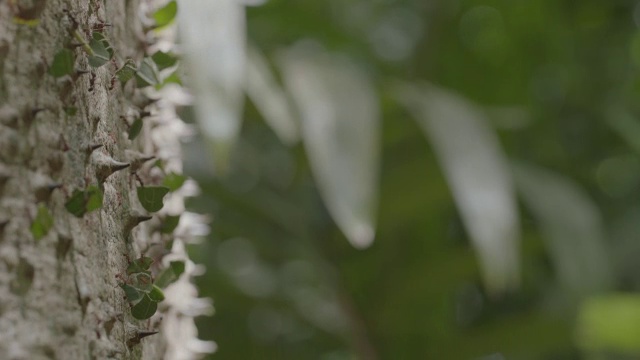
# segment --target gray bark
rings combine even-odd
[[[143,111],[145,99],[130,81],[123,89],[118,82],[112,87],[112,78],[117,66],[126,58],[141,60],[144,55],[143,34],[138,12],[139,1],[0,0],[0,227],[0,359],[163,359],[167,347],[164,335],[146,337],[137,345],[131,344],[140,331],[157,331],[160,327],[160,315],[144,322],[132,318],[129,305],[118,285],[117,276],[124,274],[129,261],[139,256],[149,244],[152,225],[142,224],[131,231],[132,214],[141,210],[136,195],[136,179],[129,170],[117,171],[105,179],[105,161],[132,161],[125,150],[158,151],[149,136],[152,131],[146,122],[141,135],[133,142],[127,139],[128,126],[121,117],[136,111]],[[73,42],[72,30],[74,21],[87,40],[90,29],[100,27],[102,22],[112,24],[104,32],[115,51],[116,64],[108,63],[97,69],[91,68],[81,47],[75,48],[75,68],[91,72],[57,79],[47,73],[56,52]],[[65,209],[65,204],[75,189],[83,189],[88,185],[99,185],[105,194],[103,207],[78,218]],[[36,240],[30,229],[40,205],[45,206],[53,218],[53,225],[44,238]],[[146,166],[137,171],[145,185],[159,182]],[[17,23],[14,18],[34,16],[40,20],[36,27]],[[86,149],[93,144],[103,146],[93,152]],[[77,108],[76,115],[68,115],[65,109]],[[155,256],[158,263],[164,253],[158,250]]]

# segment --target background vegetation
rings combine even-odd
[[[209,271],[198,280],[201,292],[215,299],[216,316],[199,320],[201,336],[219,343],[216,359],[629,359],[640,358],[640,276],[636,256],[640,255],[640,209],[637,192],[640,181],[640,108],[638,104],[640,53],[640,9],[634,1],[557,0],[483,1],[352,0],[302,1],[272,0],[261,6],[247,9],[247,39],[266,56],[279,84],[287,82],[281,54],[305,39],[322,53],[346,59],[368,78],[380,111],[380,149],[375,242],[363,251],[351,246],[327,207],[327,192],[319,191],[309,159],[309,137],[287,146],[251,100],[246,101],[243,126],[225,176],[213,176],[200,142],[190,146],[190,171],[199,178],[204,193],[191,204],[201,212],[213,213],[211,239],[191,249],[195,260],[206,265]],[[499,141],[497,159],[506,165],[514,184],[518,218],[510,223],[520,231],[487,252],[481,252],[483,237],[474,232],[450,170],[445,147],[459,139],[485,136],[466,128],[453,128],[446,139],[435,139],[416,107],[397,94],[398,82],[415,86],[428,82],[454,102],[436,122],[447,122],[448,109],[470,108],[466,115],[486,125]],[[503,257],[517,265],[501,267],[503,283],[482,271]]]

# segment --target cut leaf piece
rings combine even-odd
[[[89,46],[93,54],[88,54],[90,55],[88,59],[90,67],[97,68],[103,65],[111,59],[111,55],[108,50],[103,43],[107,42],[106,43],[110,49],[110,46],[102,34],[95,32],[92,38],[89,43]],[[96,37],[95,34],[101,34]]]
[[[143,320],[148,319],[154,315],[157,309],[157,302],[152,300],[147,294],[144,294],[138,303],[135,304],[131,309],[131,313],[133,317],[139,320]]]
[[[101,190],[96,186],[91,186],[85,191],[87,200],[86,203],[86,212],[90,212],[98,209],[102,207],[103,203],[103,194]]]
[[[75,116],[77,113],[77,107],[73,107],[74,106],[70,107],[64,107],[63,110],[65,111],[66,115],[71,116]]]
[[[170,190],[169,188],[161,186],[155,187],[138,187],[137,192],[138,198],[140,202],[145,209],[150,212],[155,212],[160,210],[163,206],[163,198]]]
[[[490,127],[482,112],[464,98],[431,85],[415,86],[407,84],[397,84],[395,95],[399,102],[405,105],[414,116],[428,138],[441,165],[464,224],[471,239],[480,262],[483,279],[490,293],[495,295],[515,288],[519,283],[520,276],[519,253],[519,223],[514,186],[506,159],[494,130]]]
[[[31,225],[31,232],[35,240],[39,240],[45,236],[53,225],[53,218],[49,212],[46,206],[40,204],[38,208],[37,214]]]
[[[157,286],[154,285],[151,289],[148,295],[149,295],[150,299],[157,302],[163,301],[165,298],[163,291]]]
[[[153,282],[150,272],[143,272],[135,273],[131,275],[132,282],[131,286],[135,288],[144,292],[150,292]]]
[[[156,11],[153,15],[153,17],[156,23],[156,27],[160,28],[165,26],[171,23],[174,19],[177,13],[177,5],[176,1],[171,1],[163,7]]]
[[[143,292],[127,284],[123,283],[119,284],[119,285],[124,291],[128,301],[131,303],[134,303],[141,299],[144,294]]]
[[[77,217],[82,217],[86,213],[98,209],[102,207],[103,195],[102,191],[95,186],[91,186],[85,190],[75,190],[70,199],[66,202],[65,207],[68,211]]]
[[[129,132],[128,136],[129,140],[134,140],[140,133],[142,129],[143,123],[142,119],[140,118],[136,118],[133,123],[129,129]]]
[[[152,258],[148,257],[142,257],[131,262],[127,268],[127,274],[146,272],[154,261]]]
[[[170,263],[170,267],[174,273],[176,277],[180,277],[185,270],[185,262],[183,261],[171,261]]]
[[[363,248],[371,244],[375,235],[375,223],[377,203],[380,143],[380,121],[378,100],[370,79],[354,64],[341,57],[328,54],[318,47],[308,44],[301,44],[281,54],[279,58],[287,88],[300,109],[302,134],[313,174],[323,199],[332,217],[354,247]]]
[[[144,87],[158,84],[159,81],[158,78],[157,70],[153,61],[149,58],[144,58],[140,64],[136,72],[137,87]]]
[[[120,69],[116,70],[116,75],[121,84],[123,84],[123,85],[132,78],[133,78],[137,70],[135,66],[135,62],[131,59],[127,59]]]
[[[167,174],[163,180],[163,185],[169,188],[171,192],[172,191],[175,191],[179,189],[183,185],[187,178],[183,175],[172,172],[168,174]]]
[[[525,204],[537,219],[541,226],[552,263],[563,289],[569,290],[574,298],[590,295],[607,289],[612,285],[613,277],[609,260],[602,217],[597,206],[578,185],[558,174],[530,165],[514,164],[515,179]]]
[[[155,281],[155,285],[161,288],[164,288],[177,279],[176,275],[175,274],[171,268],[167,268],[159,274]]]
[[[100,42],[105,49],[109,55],[110,60],[112,56],[113,58],[114,51],[111,45],[105,37],[103,33],[99,32],[93,32],[92,37],[95,40]]]
[[[166,288],[169,284],[178,279],[178,278],[185,270],[185,261],[170,261],[170,267],[166,269],[156,278],[155,285],[161,288]]]
[[[161,70],[174,66],[177,63],[178,59],[174,54],[166,53],[165,53],[161,51],[158,51],[152,55],[152,60],[154,61],[160,71]]]
[[[178,225],[180,220],[180,216],[178,215],[176,216],[167,216],[163,221],[161,229],[160,228],[161,233],[168,234],[172,233],[176,228]]]
[[[57,53],[54,57],[53,61],[49,70],[49,74],[57,78],[67,75],[73,74],[74,70],[75,57],[73,51],[69,49],[64,48]]]

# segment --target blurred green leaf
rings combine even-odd
[[[135,66],[135,62],[131,59],[130,58],[125,61],[125,63],[116,71],[116,75],[121,84],[123,84],[123,85],[132,78],[133,78],[137,70]]]
[[[41,204],[38,206],[38,210],[36,216],[31,225],[31,232],[36,242],[46,236],[50,229],[53,225],[53,218],[49,212],[48,208],[45,205]]]
[[[640,296],[635,294],[611,293],[589,298],[580,306],[577,323],[577,338],[578,344],[582,350],[602,353],[607,352],[611,354],[625,354],[632,357],[640,356],[640,345],[637,340],[640,335]]]
[[[155,212],[160,210],[163,206],[163,199],[166,194],[169,193],[170,189],[166,187],[160,186],[150,186],[146,187],[137,187],[137,195],[140,202],[145,209],[150,212]]]
[[[164,177],[163,182],[163,186],[164,186],[170,189],[170,191],[175,191],[179,189],[183,185],[187,178],[183,175],[175,173],[176,172],[171,172]]]
[[[111,55],[113,52],[111,46],[101,33],[97,32],[94,32],[89,44],[90,49],[92,50],[93,54],[89,54],[89,65],[94,68],[98,68],[105,64],[111,59]]]
[[[158,77],[157,70],[153,61],[149,58],[144,58],[140,64],[136,72],[137,87],[143,87],[155,85],[159,83]]]
[[[129,140],[134,140],[140,133],[142,129],[143,125],[143,120],[140,118],[136,118],[133,123],[129,129],[129,133],[128,136]]]
[[[162,52],[163,51],[158,51],[153,54],[151,58],[157,66],[159,70],[162,70],[173,66],[177,63],[178,59],[174,54]]]
[[[49,69],[49,74],[50,74],[57,78],[60,77],[73,74],[75,70],[74,69],[75,57],[73,51],[69,49],[64,48],[57,52]]]
[[[102,191],[97,187],[93,185],[84,190],[75,190],[69,200],[65,204],[65,209],[77,217],[82,217],[86,213],[96,210],[102,207],[103,195]]]
[[[171,1],[163,7],[157,10],[153,15],[155,21],[158,28],[163,27],[172,23],[177,13],[177,5],[176,1]]]
[[[176,215],[178,216],[168,216],[164,218],[161,229],[161,233],[168,234],[172,233],[175,230],[179,223],[180,219],[180,215]]]
[[[151,299],[148,294],[144,294],[138,303],[135,304],[131,309],[131,313],[133,317],[139,320],[144,320],[148,319],[154,315],[157,309],[157,302]]]

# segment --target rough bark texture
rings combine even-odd
[[[111,159],[128,162],[132,160],[124,150],[156,150],[149,136],[150,130],[146,123],[142,134],[133,142],[127,139],[128,124],[121,117],[131,112],[144,110],[143,98],[131,82],[124,87],[112,84],[112,76],[125,57],[139,61],[144,55],[138,1],[0,0],[0,227],[0,359],[163,359],[166,347],[164,337],[156,335],[143,339],[139,345],[127,344],[141,331],[158,330],[160,316],[144,321],[134,320],[115,276],[124,274],[129,261],[141,255],[144,242],[135,237],[144,237],[151,225],[143,224],[131,231],[132,211],[141,211],[135,193],[137,180],[128,170],[117,171],[102,181],[105,161]],[[72,32],[76,21],[80,32],[87,40],[91,30],[109,22],[105,34],[115,50],[115,61],[93,70],[88,64],[86,54],[80,46],[73,49],[76,56],[75,68],[90,73],[55,78],[47,72],[56,52],[74,42]],[[83,189],[89,185],[99,186],[104,191],[104,203],[101,209],[76,217],[65,209],[65,204],[75,189]],[[53,225],[44,238],[36,240],[30,229],[40,205],[47,208],[53,219]],[[137,172],[145,184],[158,183],[148,167]],[[39,24],[30,26],[16,23],[16,17],[32,17],[40,19]],[[94,143],[103,146],[93,152],[86,149]],[[77,108],[77,113],[70,115],[70,108]]]

